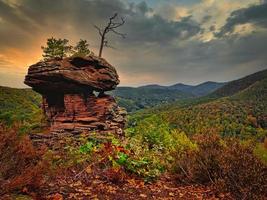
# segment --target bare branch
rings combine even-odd
[[[109,21],[108,24],[104,27],[106,28],[102,29],[95,25],[93,26],[98,30],[100,37],[101,35],[101,42],[99,52],[99,57],[103,56],[102,55],[103,47],[115,48],[109,45],[108,46],[108,41],[106,40],[106,36],[109,32],[113,32],[113,33],[122,37],[123,38],[127,37],[126,36],[126,34],[121,33],[115,30],[117,28],[123,25],[124,25],[125,21],[121,16],[120,21],[116,20],[118,16],[118,13],[116,13],[111,17],[110,16]]]
[[[112,29],[118,28],[119,27],[123,25],[124,25],[125,21],[124,18],[121,18],[121,22],[112,22],[109,28]]]
[[[94,25],[94,26],[98,31],[101,37],[103,35],[102,31],[98,26]]]
[[[112,21],[113,20],[119,15],[117,13],[113,13],[115,14],[109,19],[111,24]]]
[[[122,37],[122,38],[126,38],[126,34],[125,33],[121,33],[116,31],[112,29],[111,30],[112,32]]]

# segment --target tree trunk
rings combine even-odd
[[[101,41],[99,53],[99,57],[103,56],[102,55],[103,48],[104,42],[104,38],[105,40],[104,36],[104,34],[101,39]]]

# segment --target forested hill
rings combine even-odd
[[[212,95],[213,96],[219,97],[230,96],[243,90],[247,88],[256,82],[265,79],[267,76],[267,68],[266,70],[260,71],[256,73],[252,74],[240,79],[232,81],[215,91]]]
[[[35,123],[39,123],[42,115],[41,106],[41,96],[30,89],[18,89],[0,86],[0,122],[8,125],[12,125],[14,122],[19,123],[23,123],[28,126],[34,126]]]

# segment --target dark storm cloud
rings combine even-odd
[[[135,9],[139,11],[143,14],[153,11],[152,9],[148,7],[147,3],[143,1],[143,2],[138,3],[136,6],[134,5],[136,4],[131,3],[132,9],[133,7],[133,10],[135,6],[137,8]]]
[[[215,25],[211,25],[213,26],[210,26],[209,30],[212,32],[216,30],[216,29]]]
[[[164,19],[158,15],[154,15],[151,17],[147,17],[145,18],[137,15],[133,15],[133,17],[128,19],[126,27],[124,27],[128,34],[127,41],[141,43],[146,42],[151,43],[149,42],[162,43],[171,42],[175,39],[181,39],[179,40],[187,39],[201,32],[203,30],[199,27],[201,26],[195,22],[189,17],[182,18],[180,21],[168,21]]]
[[[228,33],[232,33],[237,25],[243,25],[241,24],[251,23],[257,26],[267,28],[267,1],[265,0],[262,4],[258,5],[253,5],[247,8],[245,8],[233,11],[227,20],[226,24],[221,28],[220,32],[215,35],[219,37],[220,37]]]
[[[193,21],[190,17],[184,18],[180,21],[169,21],[158,15],[147,16],[152,10],[145,2],[128,4],[118,0],[93,0],[89,1],[83,0],[37,0],[21,0],[18,5],[12,7],[0,0],[0,16],[8,24],[7,27],[0,29],[0,35],[4,36],[9,33],[11,28],[18,29],[14,31],[20,34],[15,36],[20,39],[19,35],[25,37],[25,33],[36,34],[40,34],[46,31],[58,29],[59,32],[67,26],[72,26],[75,31],[82,34],[86,32],[92,32],[93,24],[104,24],[109,17],[116,12],[125,17],[127,22],[123,29],[127,33],[128,37],[127,42],[166,42],[176,38],[186,39],[195,35],[201,31],[200,25]]]
[[[216,40],[212,40],[208,42],[195,44],[194,51],[192,54],[197,56],[191,58],[196,64],[205,63],[215,68],[217,67],[215,65],[225,66],[222,68],[224,69],[228,67],[231,68],[237,65],[247,65],[251,61],[258,61],[263,63],[267,63],[267,49],[264,41],[267,41],[267,35],[264,33],[260,34],[255,34],[244,36],[234,36]]]
[[[111,15],[115,12],[118,12],[123,15],[128,13],[125,4],[118,0],[111,0],[107,1],[99,0],[95,1],[77,0],[56,0],[58,1],[50,0],[24,0],[18,1],[18,4],[11,5],[6,2],[8,1],[0,0],[0,50],[6,48],[19,48],[32,47],[32,43],[41,37],[47,35],[46,37],[51,37],[52,35],[60,37],[64,37],[80,35],[82,37],[86,36],[95,41],[97,37],[92,37],[96,31],[92,28],[94,24],[101,24]]]
[[[209,22],[212,18],[212,16],[211,15],[207,15],[205,16],[204,16],[201,23],[204,24],[207,22]]]

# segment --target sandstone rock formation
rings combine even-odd
[[[114,98],[111,96],[104,94],[105,91],[113,90],[119,83],[119,79],[116,70],[108,62],[101,58],[94,56],[82,57],[72,57],[61,60],[57,59],[53,59],[39,62],[29,67],[28,72],[25,78],[25,84],[29,85],[36,91],[42,94],[43,98],[43,108],[51,127],[51,131],[61,132],[68,130],[74,133],[79,133],[85,131],[90,131],[111,132],[121,134],[125,123],[126,111],[118,106]],[[95,92],[99,92],[99,95],[95,96]]]

